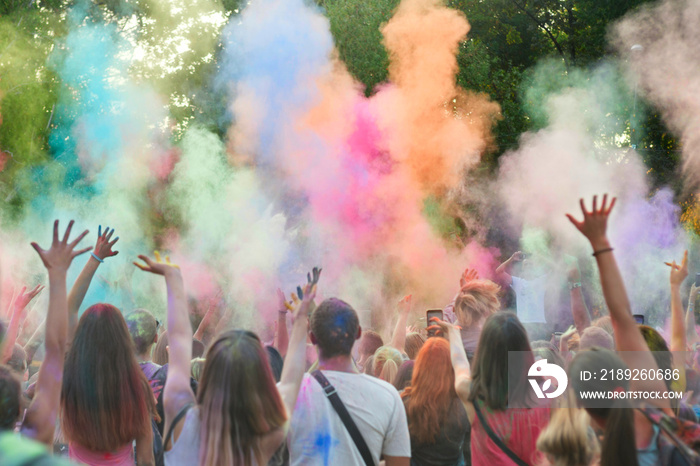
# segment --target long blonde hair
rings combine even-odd
[[[545,429],[541,431],[536,444],[536,449],[548,456],[550,466],[588,466],[600,452],[599,442],[590,428],[590,418],[585,409],[576,406],[575,397],[569,388],[560,403],[560,407],[553,410],[549,423]]]
[[[393,384],[395,378],[398,372],[399,367],[404,362],[400,352],[396,349],[390,346],[381,346],[374,354],[373,367],[375,376],[391,384]]]
[[[200,433],[200,466],[235,465],[251,466],[254,458],[257,464],[265,464],[259,442],[262,436],[282,427],[287,419],[287,413],[275,383],[266,352],[257,336],[249,331],[233,330],[221,334],[209,348],[200,381],[197,399],[201,424]]]

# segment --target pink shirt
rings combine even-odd
[[[540,463],[541,455],[536,449],[536,441],[541,431],[547,426],[550,416],[550,408],[509,408],[503,411],[492,411],[481,404],[479,406],[487,422],[496,435],[520,458],[526,463],[531,465]],[[477,466],[513,466],[513,462],[489,437],[476,416],[473,421],[471,436],[471,451],[472,465]]]
[[[70,442],[69,445],[69,457],[74,461],[91,466],[134,466],[135,463],[132,443],[127,444],[115,452],[94,452],[78,444]]]

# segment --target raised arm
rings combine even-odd
[[[90,247],[78,251],[74,250],[78,243],[88,233],[87,229],[72,242],[68,241],[74,221],[70,222],[62,240],[59,240],[58,221],[55,221],[51,249],[44,250],[36,243],[32,243],[48,272],[49,280],[49,302],[46,320],[45,357],[38,374],[34,398],[27,411],[21,430],[23,434],[49,446],[53,444],[54,428],[59,407],[65,352],[67,341],[68,318],[66,288],[66,276],[68,268],[75,257],[90,250]]]
[[[288,419],[291,419],[296,402],[306,366],[306,343],[308,331],[308,323],[309,315],[313,307],[313,303],[316,293],[316,283],[310,281],[303,290],[300,303],[293,312],[293,320],[288,349],[278,387],[280,394],[287,411]],[[289,421],[285,425],[286,430],[289,426]]]
[[[112,251],[112,248],[120,238],[118,237],[111,241],[114,230],[107,227],[103,233],[100,225],[98,228],[98,238],[96,244],[92,253],[72,287],[68,296],[69,324],[69,341],[71,341],[77,327],[79,309],[85,297],[95,273],[100,265],[106,258],[117,255],[119,251]]]
[[[700,343],[700,338],[697,332],[695,318],[695,313],[694,311],[697,298],[700,287],[698,287],[693,283],[689,294],[688,303],[685,319],[686,334],[687,344],[692,348],[695,344]]]
[[[293,309],[287,301],[283,292],[279,288],[276,290],[277,296],[277,321],[274,344],[275,347],[283,358],[286,356],[289,344],[289,335],[287,325],[287,315],[288,311]]]
[[[188,313],[183,279],[179,267],[171,263],[168,256],[163,263],[159,253],[155,252],[155,261],[143,255],[137,256],[146,264],[133,263],[142,270],[165,277],[168,301],[167,320],[168,324],[169,358],[168,374],[163,393],[163,404],[165,416],[164,433],[168,431],[173,420],[178,413],[186,404],[195,402],[195,398],[190,385],[190,367],[192,356],[192,329]]]
[[[395,326],[390,345],[405,354],[406,329],[409,312],[410,314],[412,303],[412,295],[407,295],[398,302],[398,318]]]
[[[583,297],[581,277],[578,265],[578,262],[577,262],[571,266],[568,273],[568,286],[570,290],[571,310],[575,325],[580,336],[586,328],[589,327],[591,322],[589,313]]]
[[[30,365],[38,348],[40,347],[43,342],[46,324],[46,319],[44,318],[32,335],[28,342],[25,344],[24,349],[27,356],[27,364]]]
[[[681,295],[680,289],[683,282],[688,275],[688,251],[686,250],[683,257],[680,267],[675,262],[665,263],[671,267],[670,277],[671,299],[671,333],[670,350],[673,356],[673,365],[680,373],[679,382],[678,386],[685,390],[685,353],[687,350],[687,342]]]
[[[0,346],[2,349],[0,359],[4,365],[10,360],[24,316],[24,312],[29,302],[41,292],[45,288],[41,285],[37,285],[33,290],[27,292],[24,286],[11,305],[11,319],[5,336]]]
[[[211,341],[213,334],[211,330],[215,315],[217,315],[220,301],[217,296],[216,301],[216,305],[212,300],[208,300],[208,308],[197,329],[194,334],[193,338],[202,342],[206,348]]]
[[[512,278],[510,272],[512,267],[516,262],[520,262],[524,259],[524,255],[521,251],[517,251],[508,259],[504,262],[498,266],[495,272],[497,277],[501,278],[508,284],[512,283]]]
[[[686,250],[683,257],[682,263],[679,267],[675,261],[666,264],[671,267],[670,277],[671,299],[671,335],[670,350],[673,352],[683,352],[687,350],[686,334],[680,288],[683,282],[688,275],[688,251]]]
[[[631,313],[631,307],[622,277],[614,256],[613,250],[607,237],[607,221],[615,203],[615,197],[608,206],[607,193],[603,198],[601,209],[597,208],[597,196],[593,197],[592,211],[587,211],[583,199],[579,200],[584,219],[578,222],[572,215],[567,214],[568,218],[589,241],[593,249],[593,254],[597,261],[604,298],[610,313],[614,331],[616,346],[620,356],[631,369],[650,370],[658,367]],[[643,390],[666,391],[666,387],[662,380],[654,380],[644,384]],[[668,400],[659,400],[659,406],[670,411],[670,406]],[[636,385],[634,380],[631,385]]]

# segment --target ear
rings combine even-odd
[[[362,330],[361,326],[358,326],[358,330],[356,338],[356,340],[359,340],[361,338],[362,334]]]
[[[313,332],[309,331],[309,336],[310,340],[313,345],[318,345],[317,340]]]
[[[156,331],[156,333],[153,340],[152,344],[156,344],[158,341],[158,334]]]
[[[169,356],[169,346],[166,346],[166,352]]]

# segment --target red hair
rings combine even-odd
[[[148,382],[135,357],[135,348],[124,319],[119,310],[110,304],[99,303],[92,306],[85,311],[80,320],[69,352],[66,358],[61,396],[62,424],[67,439],[93,451],[108,452],[117,450],[151,429],[151,416],[155,414],[155,400]]]
[[[457,395],[455,389],[455,378],[450,356],[450,349],[448,341],[442,338],[429,338],[422,347],[418,354],[415,363],[410,387],[406,388],[403,393],[409,428],[412,440],[419,444],[432,443],[439,432]]]

